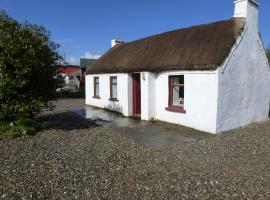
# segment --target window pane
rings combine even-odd
[[[173,79],[172,84],[179,84],[180,79],[179,76],[171,78]]]
[[[181,76],[176,76],[172,78],[172,84],[184,84],[184,75],[179,75]]]
[[[184,75],[180,75],[182,76],[179,76],[179,84],[184,84]]]
[[[179,85],[184,85],[184,75],[178,75],[180,76],[175,76],[171,77],[171,93],[172,91],[171,97],[171,101],[170,101],[173,106],[183,106],[184,104],[184,87]]]
[[[99,96],[99,83],[96,83],[95,88],[96,86],[95,91],[96,92],[95,96]]]
[[[99,77],[94,77],[94,86],[95,88],[94,93],[95,91],[94,96],[100,97],[99,96]]]
[[[117,85],[112,85],[112,98],[117,98]]]
[[[117,79],[118,78],[114,77],[112,79],[112,84],[117,84]]]
[[[173,102],[172,102],[174,106],[180,106],[179,95],[180,87],[178,86],[173,86],[173,94],[172,95],[173,99],[172,97]]]
[[[179,92],[179,98],[183,98],[184,100],[184,87],[180,87]]]

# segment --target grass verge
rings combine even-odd
[[[13,123],[2,121],[0,121],[0,139],[8,138],[12,138],[19,137],[27,135],[33,135],[38,131],[40,127],[38,122],[34,119],[20,119]]]

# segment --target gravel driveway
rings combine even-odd
[[[223,135],[196,142],[147,148],[139,145],[111,129],[99,127],[84,120],[66,110],[71,106],[78,106],[83,105],[83,100],[62,100],[57,103],[56,111],[46,112],[40,117],[44,128],[36,136],[0,141],[0,198],[5,199],[270,199],[270,121],[251,125],[245,128],[235,130]]]

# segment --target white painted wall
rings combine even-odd
[[[259,5],[257,1],[258,0],[236,0],[235,2],[234,0],[235,6],[234,17],[241,17],[246,18],[246,21],[248,26],[253,28],[253,29],[258,31],[258,27],[259,9]]]
[[[86,94],[86,104],[102,108],[121,108],[123,116],[131,116],[132,112],[132,104],[129,102],[132,102],[132,92],[131,77],[127,74],[99,74],[97,75],[87,75],[85,80]],[[117,76],[117,86],[118,98],[119,102],[110,101],[110,76]],[[93,98],[94,94],[94,92],[93,77],[99,77],[99,82],[100,99]]]
[[[218,93],[218,71],[211,71],[207,72],[201,71],[192,72],[188,71],[172,71],[170,72],[165,72],[158,75],[156,79],[156,88],[155,93],[156,105],[155,118],[162,121],[183,125],[204,131],[212,133],[216,132],[217,103]],[[181,113],[177,113],[166,111],[165,108],[168,107],[168,78],[172,75],[184,75],[185,83],[185,103],[184,107],[186,111],[186,114]]]
[[[257,17],[251,18],[247,18],[246,31],[243,35],[242,39],[240,38],[231,53],[230,57],[219,70],[219,94],[218,105],[217,128],[217,132],[225,131],[247,125],[253,122],[261,121],[268,118],[269,111],[270,91],[270,75],[269,66],[256,25]],[[249,7],[250,13],[246,16],[256,16],[256,12],[255,7]]]
[[[154,118],[155,118],[156,108],[156,102],[157,100],[155,94],[156,89],[155,84],[156,78],[154,73],[146,72],[142,72],[141,75],[141,119],[144,120],[150,120]]]
[[[147,72],[141,72],[141,120],[151,120],[152,118],[163,121],[187,126],[212,133],[216,133],[217,100],[218,84],[218,71],[211,71],[207,72],[203,71],[192,72],[188,71],[171,71],[158,74]],[[116,104],[122,108],[123,115],[128,116],[132,116],[132,77],[127,74],[104,74],[100,75],[86,75],[86,104],[102,108],[107,107],[112,104]],[[185,78],[185,106],[186,112],[185,114],[166,111],[165,108],[168,107],[168,79],[170,75],[181,75],[183,74]],[[118,98],[119,102],[116,103],[109,100],[110,96],[109,80],[110,76],[117,76],[118,84]],[[100,99],[93,98],[93,77],[99,76],[100,90]]]

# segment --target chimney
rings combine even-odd
[[[124,44],[124,41],[114,39],[112,40],[111,41],[111,47],[113,47],[117,45]]]
[[[254,30],[258,31],[259,12],[259,5],[258,0],[236,0],[234,1],[235,7],[234,17],[241,17],[246,18],[246,22],[248,27]]]

